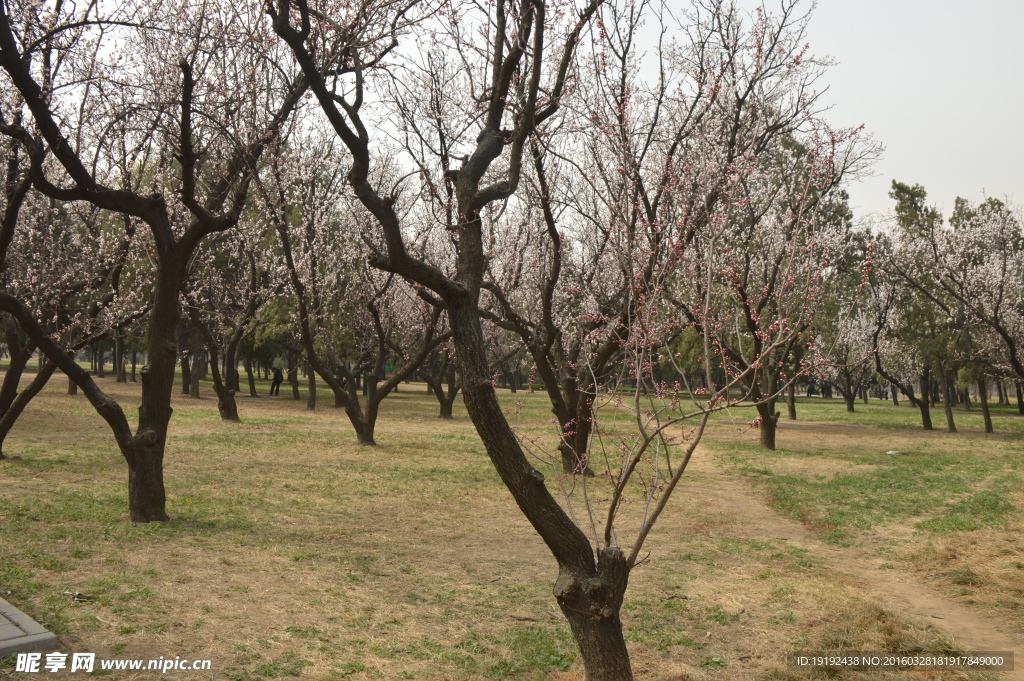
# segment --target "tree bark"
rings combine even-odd
[[[796,400],[795,398],[796,389],[795,382],[790,382],[787,391],[787,400],[788,420],[797,420]]]
[[[10,431],[28,404],[44,387],[56,369],[56,364],[52,361],[46,361],[31,383],[22,391],[18,394],[0,418],[0,459],[6,458],[3,453],[3,446]]]
[[[776,437],[777,425],[780,414],[775,408],[775,399],[771,399],[757,404],[757,410],[760,417],[759,434],[760,432],[760,444],[763,448],[774,451],[776,448]]]
[[[250,394],[250,397],[261,397],[258,393],[255,379],[251,357],[247,355],[243,360]]]
[[[121,383],[126,383],[127,379],[126,364],[124,354],[124,342],[119,330],[115,330],[114,343],[114,355],[116,382]]]
[[[136,374],[137,362],[137,350],[133,349],[131,355],[132,358],[131,363],[131,370],[129,379],[131,383],[137,382]]]
[[[204,373],[203,368],[205,361],[205,350],[200,333],[194,330],[192,359],[190,377],[190,396],[194,398],[200,398],[200,379]]]
[[[218,399],[217,407],[223,421],[240,422],[235,397],[235,390],[231,387],[233,383],[233,377],[231,367],[233,363],[237,373],[237,362],[233,356],[234,349],[238,347],[234,336],[239,335],[241,331],[236,331],[228,345],[223,364],[225,371],[222,377],[221,370],[221,360],[216,339],[200,318],[199,313],[194,310],[190,310],[192,324],[199,332],[205,342],[209,356],[209,364],[212,375],[215,393]]]
[[[191,377],[191,366],[194,362],[194,358],[189,353],[187,348],[189,339],[189,331],[183,322],[179,325],[177,339],[180,350],[179,354],[180,358],[181,373],[182,377],[181,390],[181,395],[190,395]]]
[[[898,407],[899,405],[898,390],[895,384],[890,384],[890,388],[892,396],[893,405]]]
[[[315,411],[316,407],[316,374],[312,369],[307,372],[308,391],[306,409],[308,411]]]
[[[297,353],[289,349],[288,354],[288,367],[287,378],[291,387],[293,400],[299,401],[301,398],[299,391],[298,368]]]
[[[929,368],[925,368],[921,375],[922,398],[917,401],[921,414],[923,429],[929,431],[933,429],[930,413],[929,394],[931,390],[930,372]]]
[[[105,362],[103,341],[98,341],[96,345],[97,368],[96,372],[98,378],[105,378]]]
[[[943,395],[942,403],[947,423],[948,432],[955,433],[957,430],[955,425],[952,407],[953,401],[951,393],[951,381],[941,366],[938,367],[939,383],[941,384]]]
[[[560,608],[567,619],[581,653],[587,681],[627,681],[633,678],[628,652],[624,641],[619,613],[627,586],[629,571],[622,553],[616,546],[602,550],[599,556],[596,576],[577,574],[565,569],[561,570],[553,591]]]
[[[5,324],[5,334],[8,352],[10,359],[8,368],[3,381],[0,385],[0,413],[5,412],[15,400],[24,370],[36,347],[30,340],[24,344],[21,343],[21,336],[14,322],[9,320]]]
[[[994,433],[992,420],[989,407],[987,385],[983,376],[978,379],[978,384],[979,398],[983,415],[985,431],[987,433]]]
[[[1024,389],[1022,389],[1022,381],[1015,381],[1015,387],[1018,411],[1018,415],[1024,415]]]

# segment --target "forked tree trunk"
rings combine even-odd
[[[453,419],[453,403],[441,398],[439,406],[439,418],[442,419],[449,420]]]
[[[625,558],[617,547],[600,550],[596,577],[589,574],[579,574],[565,569],[561,570],[553,591],[560,608],[567,619],[583,659],[587,681],[627,681],[633,678],[630,662],[623,635],[619,613],[628,583],[629,572]]]
[[[979,393],[979,399],[983,415],[985,431],[987,433],[994,433],[992,420],[989,407],[987,386],[984,377],[980,377],[977,384]]]
[[[847,413],[855,413],[855,396],[848,386],[847,388],[842,394],[845,404]]]
[[[214,390],[218,400],[217,405],[222,420],[233,422],[239,421],[235,392],[232,387],[233,381],[231,366],[235,361],[233,354],[236,345],[233,340],[229,343],[223,360],[219,357],[218,344],[210,331],[202,322],[197,312],[193,310],[190,314],[193,324],[205,342],[209,356],[209,365],[212,375]],[[225,374],[220,373],[223,365]]]
[[[484,351],[486,347],[476,310],[476,300],[471,295],[469,301],[451,301],[448,310],[466,409],[496,470],[531,523],[551,550],[559,564],[559,575],[554,588],[554,595],[571,628],[578,645],[588,681],[633,681],[628,653],[622,633],[620,610],[627,584],[628,568],[620,549],[612,547],[602,550],[596,563],[590,542],[560,508],[546,488],[543,475],[530,465],[507,422],[488,375],[488,362]]]
[[[16,328],[12,332],[9,328],[7,335],[8,352],[10,359],[8,369],[0,386],[0,413],[6,411],[15,400],[24,370],[35,349],[35,345],[30,342],[23,346],[20,341],[20,337]]]
[[[357,441],[359,445],[375,447],[376,443],[374,438],[375,424],[375,420],[373,421],[364,421],[356,427]]]

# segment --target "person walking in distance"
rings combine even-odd
[[[280,368],[274,368],[273,377],[270,393],[271,396],[279,395],[280,387],[284,378],[283,374]]]

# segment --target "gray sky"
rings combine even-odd
[[[874,169],[876,175],[851,186],[851,204],[857,216],[886,211],[893,205],[887,194],[892,179],[924,185],[932,202],[948,215],[958,194],[976,202],[986,195],[1024,202],[1024,10],[1022,0],[819,0],[808,29],[812,53],[832,56],[838,63],[830,68],[823,81],[831,85],[823,100],[834,106],[825,116],[831,124],[844,127],[862,123],[886,149]]]

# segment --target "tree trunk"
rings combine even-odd
[[[195,332],[193,343],[192,363],[190,377],[190,396],[196,398],[200,398],[200,380],[203,373],[203,366],[205,362],[205,348],[202,343],[199,333]]]
[[[127,379],[126,364],[124,354],[124,343],[119,331],[115,331],[114,344],[114,356],[116,383],[126,383]]]
[[[171,402],[178,352],[174,339],[180,320],[178,297],[183,276],[169,273],[158,277],[153,293],[153,303],[146,335],[146,364],[141,371],[142,399],[139,409],[138,426],[126,456],[129,466],[129,503],[130,515],[133,522],[167,521],[166,498],[163,477],[163,464],[168,426],[172,413]]]
[[[256,384],[251,357],[247,356],[243,359],[250,395],[250,397],[259,397]]]
[[[855,413],[855,396],[850,389],[844,391],[842,395],[846,406],[846,412],[851,413]]]
[[[444,419],[453,419],[453,406],[461,387],[458,381],[456,368],[454,363],[449,362],[445,374],[445,381],[447,385],[447,391],[440,375],[438,379],[438,391],[437,393],[440,404],[439,418]]]
[[[365,420],[356,427],[357,439],[359,445],[376,447],[376,443],[374,438],[375,422],[376,418],[372,420]]]
[[[993,433],[994,431],[989,407],[987,386],[984,377],[980,377],[978,381],[979,400],[981,405],[986,433]]]
[[[308,389],[306,409],[308,411],[315,411],[316,407],[316,383],[315,372],[310,369],[307,373]]]
[[[288,378],[292,391],[293,400],[297,401],[301,399],[299,391],[298,371],[297,362],[297,353],[290,350],[288,352]]]
[[[13,333],[7,333],[8,352],[10,359],[9,366],[0,389],[0,413],[6,411],[16,398],[21,378],[35,348],[31,342],[22,347],[16,328]]]
[[[6,458],[3,453],[3,446],[7,436],[21,414],[30,401],[42,390],[56,369],[56,364],[48,360],[29,385],[19,393],[0,418],[0,459]]]
[[[894,384],[890,384],[891,393],[894,406],[899,406],[898,389]]]
[[[68,384],[67,395],[78,395],[78,384],[68,376]]]
[[[1021,381],[1015,381],[1015,387],[1018,411],[1018,415],[1024,415],[1024,388]]]
[[[233,366],[237,372],[237,362],[234,355],[237,344],[236,338],[241,332],[237,330],[229,342],[223,358],[219,356],[217,340],[202,322],[197,312],[193,310],[191,314],[192,323],[199,332],[205,342],[209,356],[209,366],[211,370],[214,388],[218,401],[217,406],[222,420],[233,422],[239,421],[235,391],[232,387],[234,379],[231,370]],[[223,374],[220,367],[224,369]]]
[[[453,419],[453,402],[449,402],[448,400],[442,398],[440,401],[439,414],[440,419],[450,420]]]
[[[181,395],[191,395],[191,365],[194,364],[194,358],[184,352],[181,357],[182,382]]]
[[[552,498],[544,483],[544,476],[530,465],[506,419],[489,378],[484,340],[476,307],[476,297],[471,295],[468,300],[452,300],[448,308],[465,406],[491,461],[520,508],[551,550],[560,566],[554,593],[579,645],[588,681],[632,681],[633,677],[619,619],[619,613],[629,571],[619,548],[602,549],[597,565],[589,540]],[[479,259],[479,254],[464,252],[459,259]]]
[[[1000,380],[996,382],[998,397],[998,404],[1002,406],[1003,405],[1008,405],[1009,403],[1007,393],[1004,388],[1003,381]]]
[[[929,398],[929,394],[931,390],[930,371],[927,367],[923,372],[921,378],[922,394],[921,399],[917,400],[918,405],[921,413],[923,429],[928,431],[933,430],[933,427],[930,415]]]
[[[596,576],[577,574],[563,568],[554,586],[553,592],[563,613],[569,622],[574,637],[580,648],[587,681],[631,681],[633,677],[629,656],[623,636],[619,612],[627,586],[629,570],[622,552],[616,547],[600,550]]]
[[[776,448],[776,437],[777,425],[780,414],[775,408],[775,400],[773,399],[761,403],[756,406],[760,417],[760,423],[759,427],[760,435],[760,444],[763,448],[774,451]]]
[[[137,350],[133,349],[131,355],[131,370],[129,379],[131,383],[137,382],[136,374],[137,362]]]
[[[101,341],[96,344],[97,368],[96,372],[98,378],[105,378],[105,362],[103,341]]]
[[[787,398],[788,420],[797,420],[797,416],[795,396],[796,390],[795,382],[791,382],[788,387],[787,392]]]
[[[189,337],[187,329],[183,324],[180,328],[178,337],[180,349],[180,361],[182,378],[181,395],[190,395],[191,377],[191,367],[194,363],[194,356],[192,356],[187,348]]]
[[[944,412],[947,422],[948,432],[955,433],[957,430],[955,425],[952,407],[953,400],[951,393],[951,382],[941,366],[938,368],[939,380],[943,393],[942,400]]]
[[[566,387],[568,411],[568,419],[561,424],[561,441],[558,448],[561,455],[563,473],[572,475],[581,474],[591,478],[595,475],[587,460],[590,436],[592,431],[593,407],[590,395],[576,386]]]

